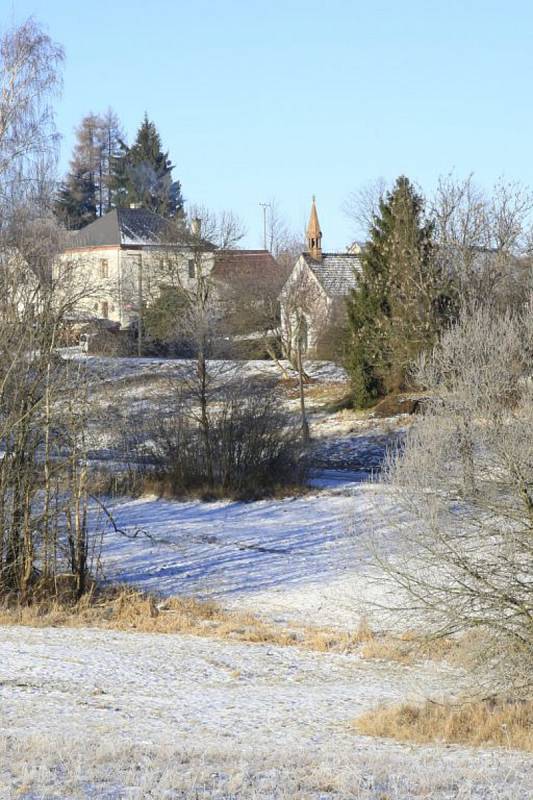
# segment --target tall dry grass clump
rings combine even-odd
[[[77,598],[75,579],[70,582],[66,582],[61,592],[44,591],[39,599],[23,605],[16,601],[0,603],[0,625],[26,625],[34,627],[93,627],[103,629],[162,634],[182,634],[280,646],[291,646],[319,652],[357,652],[362,644],[373,636],[364,620],[353,633],[299,625],[282,627],[264,620],[252,613],[226,610],[213,601],[201,601],[191,597],[174,596],[163,598],[123,585],[101,588],[95,584],[81,598]]]
[[[506,702],[500,701],[467,702],[458,705],[442,704],[429,701],[422,705],[406,704],[380,707],[364,714],[354,722],[355,729],[361,734],[394,739],[418,744],[447,742],[479,746],[504,747],[533,752],[533,701],[515,702]]]

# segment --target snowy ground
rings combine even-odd
[[[136,798],[262,798],[413,800],[527,800],[533,791],[531,760],[519,753],[445,746],[405,746],[358,736],[349,723],[360,713],[382,702],[451,696],[460,691],[464,678],[460,671],[431,663],[410,667],[365,660],[355,655],[308,652],[295,648],[175,635],[161,635],[91,630],[0,628],[0,800],[56,798]],[[147,499],[115,502],[113,512],[126,531],[146,530],[133,540],[109,531],[104,537],[104,564],[108,576],[167,593],[179,591],[217,598],[223,605],[251,609],[283,622],[355,627],[369,592],[367,555],[363,545],[364,533],[394,512],[394,503],[380,484],[338,482],[334,488],[299,498],[257,503],[179,503]]]
[[[372,800],[525,800],[533,795],[531,760],[517,753],[446,746],[404,746],[355,735],[350,723],[359,713],[382,702],[449,696],[460,691],[464,678],[460,671],[430,663],[412,667],[365,660],[353,654],[332,654],[206,638],[90,630],[0,628],[0,800],[99,799],[189,798],[338,800],[352,798]],[[102,561],[106,579],[132,582],[145,590],[216,598],[223,606],[254,611],[278,622],[356,629],[363,613],[375,629],[390,624],[370,601],[387,598],[387,583],[371,567],[367,545],[369,537],[386,537],[393,548],[398,509],[385,486],[365,480],[380,464],[386,445],[400,435],[406,420],[379,422],[342,414],[313,416],[312,427],[316,442],[315,489],[301,497],[244,504],[235,502],[168,502],[151,498],[114,500],[110,507],[118,526],[133,539],[117,533],[94,511],[93,524],[104,528]],[[180,367],[152,359],[98,359],[97,370],[107,370],[109,380]]]
[[[193,594],[202,598],[215,598],[226,606],[250,609],[278,620],[295,621],[311,625],[335,625],[350,629],[357,628],[361,615],[372,617],[373,610],[366,602],[372,589],[368,547],[368,532],[386,528],[390,515],[396,513],[393,502],[379,484],[350,482],[354,475],[339,472],[333,488],[300,497],[250,503],[234,502],[203,503],[199,501],[180,503],[148,498],[112,502],[110,510],[118,527],[134,539],[115,533],[110,526],[105,526],[103,554],[104,573],[107,579],[131,582],[145,590],[171,594]]]
[[[91,373],[103,380],[118,381],[129,378],[153,377],[157,375],[173,377],[185,377],[194,373],[196,362],[190,359],[141,358],[131,357],[121,358],[85,355],[76,348],[72,348],[70,353],[64,348],[62,352],[63,357],[68,357],[87,367]],[[209,365],[211,374],[226,378],[237,375],[242,378],[263,377],[280,378],[280,371],[275,362],[268,360],[250,360],[244,361],[222,360],[210,360]],[[347,381],[345,369],[327,361],[307,361],[304,366],[307,372],[314,382],[326,383]],[[288,373],[297,377],[297,372],[285,361],[281,361]]]
[[[361,661],[353,656],[307,653],[295,649],[217,641],[184,636],[77,630],[3,628],[0,671],[0,800],[56,798],[247,798],[391,798],[485,798],[493,800],[526,800],[533,786],[527,775],[528,759],[517,754],[500,751],[476,751],[455,747],[407,747],[356,736],[349,723],[358,713],[380,701],[391,701],[454,689],[456,677],[452,672],[425,666],[410,668]]]

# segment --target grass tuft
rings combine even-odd
[[[361,734],[420,744],[445,742],[481,746],[503,747],[533,752],[533,701],[515,702],[500,700],[465,702],[457,705],[441,704],[429,701],[422,705],[406,704],[379,707],[364,714],[354,721],[354,727]]]

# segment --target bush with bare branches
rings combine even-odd
[[[533,654],[533,387],[532,383],[533,329],[531,308],[519,315],[479,308],[462,314],[458,322],[445,332],[431,354],[420,359],[416,369],[416,381],[430,393],[423,414],[407,435],[402,449],[391,456],[387,473],[401,505],[411,519],[399,529],[399,551],[392,557],[379,559],[400,589],[398,606],[410,615],[419,614],[432,636],[451,635],[476,628],[484,633],[475,663],[488,677],[488,683],[478,682],[484,692],[508,689],[522,695],[531,689]]]
[[[255,499],[300,487],[305,480],[305,463],[298,440],[298,433],[280,409],[277,395],[266,386],[253,387],[232,383],[212,391],[204,414],[195,396],[187,391],[187,385],[176,389],[168,400],[164,412],[146,418],[142,432],[138,430],[133,438],[129,429],[124,432],[124,452],[128,452],[132,488],[148,488],[167,496],[199,495],[207,498],[215,496]]]

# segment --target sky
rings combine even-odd
[[[453,171],[460,178],[473,172],[478,182],[488,188],[500,177],[533,184],[533,4],[528,0],[438,0],[306,0],[83,0],[0,0],[0,29],[34,16],[66,51],[63,93],[57,104],[57,126],[63,136],[60,169],[67,170],[75,127],[85,113],[115,109],[131,142],[146,110],[157,126],[187,200],[216,210],[231,209],[243,219],[248,230],[244,246],[262,247],[262,203],[276,199],[291,228],[301,233],[308,217],[312,195],[316,195],[325,251],[343,250],[353,238],[362,236],[342,209],[350,193],[381,177],[390,182],[403,173],[430,194],[439,176]]]

